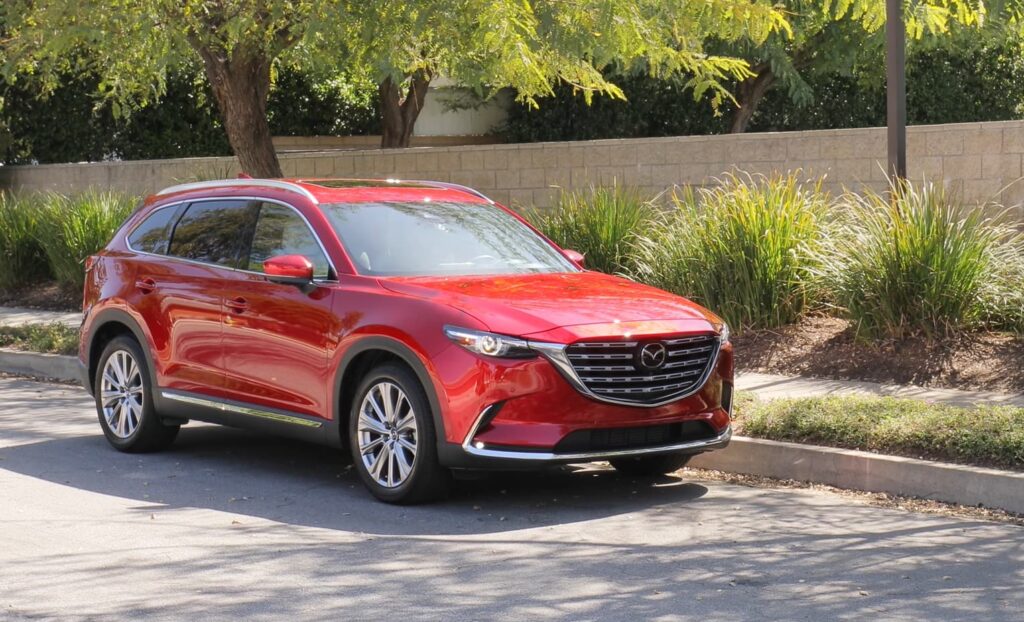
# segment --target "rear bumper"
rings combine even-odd
[[[93,393],[93,388],[89,378],[88,367],[80,358],[76,362],[76,377],[78,381],[89,393],[91,396]]]
[[[708,438],[663,445],[600,450],[572,453],[556,453],[548,451],[536,451],[526,448],[488,446],[484,444],[471,444],[467,442],[461,445],[446,443],[441,448],[441,462],[450,468],[523,469],[534,468],[552,464],[563,464],[598,461],[626,457],[637,457],[670,454],[695,454],[724,448],[728,445],[732,435],[732,429],[729,425],[720,434]]]

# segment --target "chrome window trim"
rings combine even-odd
[[[228,403],[228,402],[210,398],[204,398],[171,390],[160,390],[161,396],[166,399],[186,403],[207,407],[222,411],[229,411],[250,416],[307,427],[318,428],[323,426],[322,422],[309,419],[296,415],[291,415],[262,409],[251,406]]]
[[[250,196],[240,197],[206,197],[177,201],[158,207],[126,233],[124,238],[126,247],[135,254],[164,258],[214,268],[235,272],[265,276],[265,273],[241,268],[234,268],[172,255],[152,253],[135,249],[131,245],[128,240],[129,236],[144,222],[155,213],[164,209],[179,207],[183,204],[188,204],[209,201],[235,200],[244,201],[259,201],[281,205],[289,208],[302,218],[328,263],[330,269],[337,277],[339,273],[324,245],[309,221],[297,208],[286,202],[271,198]],[[314,278],[313,283],[337,283],[338,279]]]
[[[682,451],[692,451],[696,452],[715,449],[727,444],[732,436],[731,424],[720,434],[711,438],[668,445],[628,449],[562,454],[550,452],[539,452],[519,451],[512,449],[489,449],[485,447],[475,447],[472,443],[472,439],[480,422],[487,411],[486,409],[477,420],[462,446],[467,453],[474,456],[489,458],[519,460],[539,462],[546,461],[570,462],[575,461],[590,461],[621,457],[631,457]]]
[[[618,399],[600,395],[593,392],[583,383],[573,367],[566,354],[566,350],[570,344],[528,341],[529,347],[539,352],[556,367],[575,389],[586,396],[598,401],[619,405],[646,408],[658,407],[690,397],[703,389],[711,374],[716,367],[723,343],[719,334],[718,344],[713,355],[704,372],[695,384],[692,390],[666,398],[657,402],[645,403]]]
[[[296,183],[287,181],[267,179],[243,178],[241,179],[231,179],[195,182],[173,185],[157,192],[154,196],[160,196],[173,193],[197,190],[209,190],[221,188],[246,187],[254,186],[272,188],[290,191],[301,195],[315,205],[319,203],[315,195],[307,189]]]

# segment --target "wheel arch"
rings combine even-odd
[[[118,309],[108,309],[99,313],[97,317],[93,319],[89,334],[88,345],[87,376],[90,388],[94,386],[99,358],[106,344],[118,336],[123,335],[130,335],[138,342],[146,357],[145,363],[149,366],[151,375],[156,371],[152,369],[153,359],[148,340],[145,333],[133,317],[125,311]],[[155,375],[152,382],[156,384]]]
[[[359,381],[369,370],[386,361],[393,361],[403,365],[411,370],[420,382],[431,408],[432,419],[434,423],[436,440],[440,448],[446,437],[440,402],[436,387],[426,366],[417,354],[409,347],[395,339],[379,336],[363,337],[346,350],[335,372],[333,383],[333,413],[343,445],[347,446],[347,420]]]

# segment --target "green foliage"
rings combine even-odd
[[[268,117],[272,133],[276,136],[340,136],[380,134],[376,85],[361,77],[351,77],[343,74],[323,75],[294,68],[286,68],[278,72],[268,103]]]
[[[737,406],[738,417],[743,434],[768,439],[813,443],[916,457],[924,457],[970,464],[1024,469],[1024,409],[978,405],[966,409],[914,400],[868,397],[828,397],[746,402]]]
[[[1016,259],[1022,249],[1013,230],[986,219],[982,208],[966,206],[937,185],[901,183],[893,186],[889,194],[880,194],[867,190],[859,194],[847,193],[841,210],[850,215],[844,225],[844,235],[832,236],[828,247],[823,254],[824,274],[845,314],[856,323],[859,333],[868,338],[901,338],[913,335],[940,337],[980,325],[985,314],[982,295],[1002,263]],[[1008,286],[1020,287],[1020,282]]]
[[[84,283],[84,260],[104,247],[135,207],[135,199],[122,194],[106,192],[88,192],[80,195],[70,196],[53,193],[34,196],[25,200],[36,202],[42,215],[38,235],[53,274],[62,285],[80,291]]]
[[[691,298],[719,314],[738,332],[748,328],[774,327],[793,322],[809,307],[818,252],[828,227],[829,200],[818,182],[801,182],[794,172],[785,177],[727,176],[720,186],[684,191],[673,198],[677,209],[666,216],[638,242],[635,275],[637,279]]]
[[[11,289],[49,277],[49,272],[45,254],[38,240],[38,234],[42,215],[38,204],[12,194],[0,192],[0,289]]]
[[[35,324],[20,326],[0,326],[0,347],[5,347],[36,352],[70,355],[77,354],[79,345],[79,333],[77,329],[58,322],[47,324]]]
[[[554,210],[533,210],[528,216],[532,223],[551,239],[562,247],[580,252],[585,256],[586,268],[612,274],[621,273],[631,269],[630,251],[638,236],[651,225],[657,210],[650,199],[642,195],[638,190],[615,185],[609,188],[599,187],[583,192],[574,191],[562,193]]]

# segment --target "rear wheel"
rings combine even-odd
[[[436,436],[431,409],[422,386],[412,372],[400,365],[384,364],[373,369],[361,382],[349,416],[349,436],[354,465],[364,484],[375,497],[388,503],[409,504],[431,501],[444,496],[450,484],[452,474],[438,462]]]
[[[623,458],[608,460],[616,470],[627,475],[641,477],[647,477],[663,475],[674,472],[687,464],[692,455],[668,454],[663,455]]]
[[[147,362],[141,347],[133,338],[120,335],[107,344],[100,357],[94,387],[97,412],[102,430],[109,443],[118,450],[126,452],[148,452],[162,450],[171,444],[179,431],[180,425],[164,425],[156,412],[152,395],[152,381]]]

